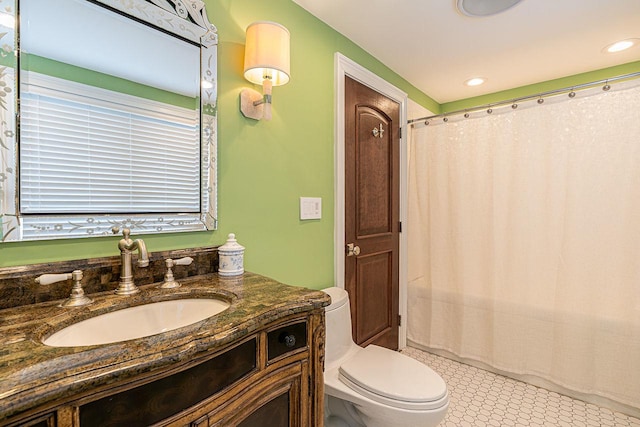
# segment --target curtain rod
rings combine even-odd
[[[604,84],[608,87],[608,83],[620,80],[631,79],[638,77],[640,77],[640,72],[636,72],[628,74],[617,76],[601,80],[572,86],[513,99],[496,102],[444,113],[415,119],[408,120],[407,124],[412,124],[418,122],[465,113],[473,112],[504,105],[514,104],[520,102],[569,92],[570,93],[580,89],[585,89]]]

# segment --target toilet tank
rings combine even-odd
[[[328,366],[347,355],[349,351],[357,347],[352,338],[352,330],[350,308],[348,293],[343,289],[336,287],[333,287],[322,290],[331,297],[331,304],[325,308],[326,333],[325,356],[325,363]]]

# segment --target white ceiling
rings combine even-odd
[[[488,17],[468,17],[457,11],[456,0],[292,0],[367,51],[420,90],[440,103],[444,103],[640,60],[640,44],[617,54],[603,54],[603,48],[616,41],[629,38],[640,38],[640,0],[525,0],[502,13]],[[469,88],[463,84],[468,78],[481,76],[487,79],[486,84]]]

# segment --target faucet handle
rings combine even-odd
[[[35,279],[36,283],[43,285],[47,285],[70,279],[72,278],[72,273],[62,273],[58,274],[44,274],[40,276]],[[80,271],[80,280],[82,277],[82,272],[79,270],[76,271]]]
[[[189,265],[193,262],[193,258],[189,257],[184,257],[177,260],[174,260],[170,258],[165,259],[165,263],[167,268],[167,271],[164,277],[164,282],[158,287],[164,289],[176,288],[182,285],[176,281],[173,275],[172,267],[179,265]]]
[[[81,281],[83,277],[83,272],[80,270],[75,270],[71,273],[53,274],[43,274],[35,279],[36,283],[43,285],[47,285],[66,280],[72,279],[74,282],[70,296],[64,302],[59,305],[63,307],[74,307],[87,305],[92,303],[93,301],[85,295],[82,286]]]
[[[172,266],[179,265],[189,265],[193,262],[193,258],[186,256],[188,257],[184,257],[177,260],[172,260],[171,258],[167,259],[166,260],[167,266],[169,266],[169,262],[171,262]]]

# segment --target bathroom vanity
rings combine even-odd
[[[0,426],[149,426],[293,426],[321,426],[323,405],[324,309],[330,300],[323,292],[285,285],[264,277],[249,273],[233,278],[223,278],[214,273],[183,278],[179,289],[157,289],[157,283],[140,286],[141,293],[124,297],[109,291],[90,295],[95,300],[90,306],[71,308],[58,307],[59,300],[0,310]],[[227,309],[207,319],[164,333],[108,344],[67,347],[47,346],[41,342],[54,332],[81,320],[128,307],[184,298],[215,298],[230,303]]]

